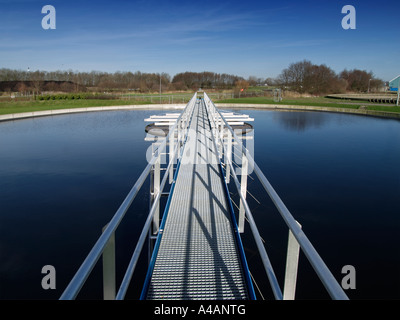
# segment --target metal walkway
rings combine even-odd
[[[274,298],[278,300],[295,300],[299,254],[301,250],[329,294],[334,299],[349,299],[346,294],[291,213],[256,163],[247,145],[249,136],[239,138],[244,129],[232,130],[236,126],[240,126],[251,119],[231,113],[219,111],[206,93],[199,100],[196,92],[181,114],[150,117],[150,121],[162,127],[168,125],[164,137],[152,144],[152,157],[111,219],[59,299],[64,300],[75,299],[101,257],[103,264],[103,299],[124,299],[131,284],[132,278],[146,243],[148,247],[149,266],[144,284],[140,281],[135,284],[142,288],[140,299],[256,299],[240,236],[244,231],[245,220],[252,234]],[[264,243],[246,198],[247,190],[247,177],[252,170],[288,228],[287,256],[284,278],[278,281]],[[150,199],[149,212],[122,280],[117,287],[115,244],[115,233],[142,187],[150,179]],[[240,198],[238,211],[234,212],[227,185],[231,178]],[[168,198],[160,224],[161,197],[167,194]],[[169,192],[163,191],[167,183],[171,184]],[[283,279],[283,291],[280,284]],[[259,295],[263,296],[258,287]],[[241,142],[246,140],[246,146]]]
[[[230,201],[226,196],[225,183],[223,179],[216,147],[213,140],[212,133],[204,100],[199,100],[194,109],[189,128],[190,134],[183,150],[183,155],[176,179],[174,190],[169,199],[170,203],[166,210],[154,252],[143,292],[142,298],[153,299],[248,299],[249,295],[246,283],[246,268],[242,268],[244,256],[240,256],[241,244],[236,241],[235,234],[237,227],[230,210]]]

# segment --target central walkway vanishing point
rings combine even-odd
[[[175,187],[171,199],[164,226],[162,225],[158,242],[155,248],[148,277],[151,277],[145,287],[143,298],[154,299],[248,299],[249,295],[246,283],[245,274],[248,268],[241,268],[245,261],[241,261],[241,243],[236,241],[235,234],[237,227],[230,209],[230,200],[227,196],[225,184],[219,163],[219,159],[216,146],[213,139],[211,127],[204,100],[198,100],[190,121],[189,130],[197,134],[188,136],[195,142],[186,143],[183,150],[183,156],[176,179]]]
[[[75,299],[101,257],[103,261],[103,289],[104,299],[124,299],[130,286],[135,269],[146,243],[148,247],[149,263],[141,294],[139,299],[256,299],[253,283],[247,263],[240,235],[244,230],[245,217],[251,232],[268,279],[271,291],[275,299],[294,299],[296,286],[299,255],[301,249],[332,299],[349,299],[343,290],[283,202],[273,188],[231,126],[241,126],[240,133],[246,126],[245,121],[252,121],[248,117],[231,113],[221,113],[205,93],[203,98],[198,98],[196,92],[181,114],[168,114],[164,116],[154,116],[154,125],[168,128],[167,136],[155,143],[152,157],[147,165],[64,291],[60,299]],[[284,286],[282,290],[269,259],[265,246],[246,200],[248,170],[250,166],[289,229]],[[117,291],[116,285],[115,232],[148,177],[150,177],[150,206],[148,215],[125,273]],[[240,199],[239,212],[235,214],[226,182],[233,181]],[[168,196],[160,223],[160,199],[163,194]],[[233,166],[232,151],[241,158]],[[161,170],[162,157],[168,158],[167,166]],[[163,192],[168,180],[171,185],[169,192]],[[240,182],[236,174],[241,175]]]

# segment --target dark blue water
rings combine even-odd
[[[114,214],[147,163],[145,153],[150,143],[144,141],[144,119],[156,111],[116,111],[47,117],[0,123],[0,299],[58,299],[100,234],[102,228]],[[400,228],[400,121],[351,115],[314,112],[290,112],[247,110],[242,112],[255,118],[255,159],[293,215],[302,225],[305,232],[337,279],[342,280],[341,267],[352,264],[356,270],[356,289],[346,291],[350,298],[363,299],[400,298],[400,262],[398,232]],[[259,201],[247,196],[279,281],[283,285],[287,237],[287,230],[278,213],[253,174],[248,181],[249,192]],[[147,181],[117,233],[117,282],[122,277],[147,213],[149,192]],[[329,298],[305,257],[301,254],[296,298],[304,299]],[[266,299],[272,296],[247,224],[244,238],[245,249],[251,271]],[[101,298],[101,266],[98,266],[79,297],[91,299]],[[54,265],[57,273],[56,290],[43,290],[41,268],[45,265]],[[128,296],[136,299],[143,282],[147,259],[144,254]],[[236,192],[231,184],[230,191]]]

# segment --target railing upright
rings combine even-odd
[[[285,276],[284,288],[283,293],[283,300],[295,300],[295,295],[297,278],[298,264],[299,258],[300,246],[289,228],[288,244],[286,265]],[[299,224],[300,228],[302,226]]]
[[[103,294],[104,300],[114,300],[116,295],[116,284],[115,251],[115,234],[112,235],[107,244],[103,252],[102,258],[103,268]],[[107,226],[107,225],[103,229],[103,233]]]

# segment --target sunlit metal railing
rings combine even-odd
[[[215,106],[206,93],[204,93],[204,99],[212,128],[214,133],[214,143],[221,145],[220,157],[224,157],[227,179],[232,176],[240,197],[239,220],[238,218],[239,231],[243,232],[245,215],[248,221],[275,298],[280,299],[293,299],[295,294],[298,258],[300,247],[330,295],[334,299],[349,299],[302,230],[300,224],[296,221],[254,160],[252,156],[235,133],[222,114]],[[175,174],[179,166],[179,160],[182,156],[182,147],[188,136],[188,129],[193,109],[196,104],[197,94],[194,95],[169,131],[167,136],[156,149],[151,159],[101,235],[59,299],[66,300],[75,299],[101,256],[107,255],[107,249],[113,241],[114,234],[139,191],[149,175],[153,171],[157,178],[152,182],[153,190],[151,205],[147,218],[117,293],[115,287],[115,281],[110,281],[111,285],[104,297],[112,299],[124,299],[146,240],[150,234],[157,234],[159,219],[158,213],[160,200],[168,178],[172,190],[175,182],[174,176],[174,164],[178,163]],[[280,287],[256,224],[246,200],[246,183],[248,166],[252,166],[255,173],[287,225],[289,230],[288,252],[284,288],[283,293]],[[235,170],[229,149],[233,147],[232,141],[238,145],[242,156],[242,174],[240,183]],[[169,144],[169,162],[160,182],[160,161],[162,154],[166,153]],[[115,274],[104,275],[104,279],[115,278]],[[224,144],[224,133],[227,133],[227,145]]]
[[[60,300],[70,300],[75,299],[107,246],[132,203],[153,168],[159,164],[161,155],[165,152],[168,142],[175,147],[172,153],[170,151],[170,161],[157,191],[142,231],[133,254],[118,292],[115,299],[123,299],[125,295],[147,236],[153,222],[155,212],[158,205],[165,185],[168,177],[172,172],[173,165],[176,160],[176,156],[180,157],[179,153],[182,145],[187,136],[187,131],[191,114],[197,99],[197,93],[195,93],[177,120],[175,124],[171,127],[167,136],[155,151],[153,156],[124,200],[112,218],[80,267],[61,296]]]
[[[247,218],[263,263],[275,298],[278,299],[294,299],[297,273],[298,253],[300,247],[328,292],[332,299],[348,300],[348,298],[344,291],[332,274],[301,228],[301,226],[294,218],[254,160],[251,154],[241,142],[237,135],[205,92],[204,99],[214,128],[216,133],[214,136],[215,140],[223,146],[224,159],[226,167],[229,167],[240,197],[240,205],[239,212],[243,208]],[[284,293],[281,289],[255,222],[246,200],[246,190],[243,189],[236,174],[231,158],[228,156],[231,152],[224,143],[224,131],[226,127],[228,143],[232,147],[230,139],[237,143],[242,154],[242,170],[244,166],[244,170],[242,180],[247,174],[247,166],[250,164],[265,190],[273,202],[289,229],[289,237],[287,263],[287,271],[285,277]],[[243,225],[244,217],[239,214],[239,225]]]

